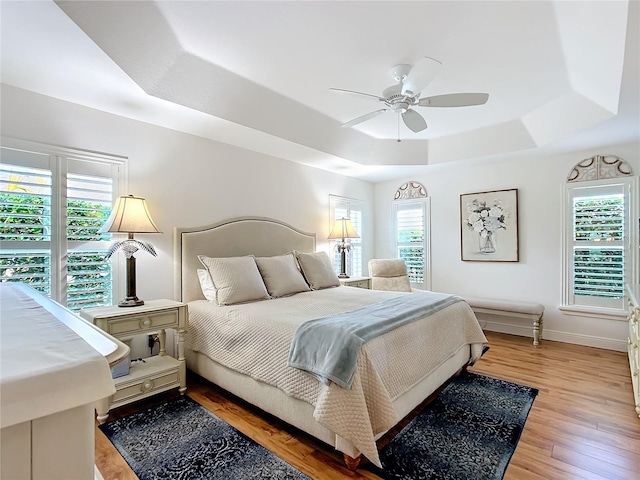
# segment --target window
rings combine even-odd
[[[105,262],[104,257],[110,244],[110,235],[97,232],[109,216],[114,198],[120,194],[124,166],[122,161],[80,155],[70,152],[47,152],[47,147],[39,147],[37,151],[27,151],[15,148],[1,147],[2,161],[0,168],[0,282],[16,281],[25,283],[71,309],[111,304],[116,283],[117,263]]]
[[[624,295],[624,283],[635,282],[637,241],[632,227],[631,218],[636,218],[637,213],[633,212],[633,196],[635,179],[631,178],[608,179],[567,185],[565,189],[567,202],[565,216],[565,280],[563,305],[581,311],[602,314],[608,312],[613,315],[624,315],[625,310]]]
[[[334,224],[336,219],[346,218],[350,218],[356,232],[361,237],[346,240],[351,245],[351,249],[347,252],[346,273],[351,277],[358,277],[363,276],[363,255],[362,244],[363,246],[364,205],[363,201],[330,195],[330,225]],[[340,273],[340,255],[338,251],[337,245],[340,241],[332,241],[332,248],[335,271]]]
[[[427,267],[428,257],[428,243],[427,218],[428,198],[416,200],[395,200],[394,205],[394,214],[396,238],[396,247],[397,257],[403,259],[407,266],[408,276],[413,287],[431,288]]]

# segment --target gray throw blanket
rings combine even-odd
[[[396,328],[419,319],[443,309],[463,299],[458,296],[432,292],[419,291],[414,293],[396,297],[350,311],[304,322],[296,331],[290,349],[288,365],[308,372],[327,385],[332,381],[344,388],[350,388],[355,374],[357,360],[361,347],[365,342]]]

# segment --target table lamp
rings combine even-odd
[[[338,277],[341,278],[350,278],[346,273],[346,252],[351,249],[351,245],[345,242],[345,239],[350,238],[360,238],[354,228],[350,219],[346,218],[342,218],[335,221],[333,228],[330,233],[327,239],[341,239],[341,241],[338,245],[338,249],[340,253],[341,263],[341,271]]]
[[[119,197],[106,223],[100,228],[99,233],[128,233],[128,239],[114,243],[104,258],[109,259],[115,251],[122,248],[127,260],[126,277],[126,297],[117,304],[121,307],[130,307],[143,305],[144,301],[138,298],[136,294],[136,261],[134,254],[141,249],[157,257],[155,249],[150,243],[141,242],[134,239],[134,233],[161,233],[151,218],[144,198],[135,197],[131,195]]]

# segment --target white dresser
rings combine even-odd
[[[629,306],[629,314],[628,318],[629,324],[628,351],[635,403],[635,411],[640,417],[640,337],[639,333],[640,327],[640,284],[626,286],[627,297]]]
[[[114,394],[115,388],[109,368],[128,355],[129,350],[127,346],[26,285],[17,283],[0,283],[0,360],[2,367],[0,371],[0,478],[13,480],[32,479],[44,480],[59,479],[94,480],[95,433],[94,402]]]

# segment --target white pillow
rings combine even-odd
[[[284,255],[269,257],[256,257],[255,260],[270,297],[276,298],[310,290],[310,289],[298,267],[293,253],[289,253]]]
[[[331,262],[326,252],[306,253],[296,252],[296,256],[300,265],[302,271],[310,287],[315,290],[341,285]]]
[[[202,264],[207,268],[216,291],[215,302],[219,305],[228,305],[266,299],[270,298],[259,272],[253,256],[214,258],[199,255],[198,257]]]
[[[207,300],[211,302],[215,302],[215,297],[216,293],[215,288],[208,270],[204,269],[197,269],[198,277],[202,292],[204,296]]]

